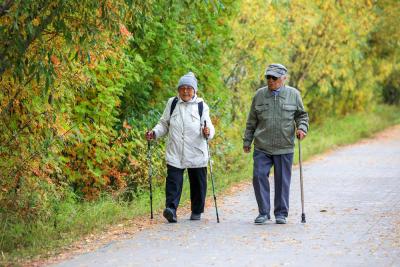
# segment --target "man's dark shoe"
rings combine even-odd
[[[258,215],[254,221],[255,224],[266,224],[267,222],[270,218],[270,216],[269,215],[265,215],[259,214],[261,215]]]
[[[199,213],[200,214],[194,213],[192,211],[190,218],[190,220],[200,220],[201,218],[201,214]]]
[[[170,208],[166,208],[163,213],[163,216],[167,219],[169,223],[176,223],[177,221],[176,212],[175,210]]]
[[[282,216],[277,216],[276,219],[276,224],[286,224],[287,222],[286,217]]]

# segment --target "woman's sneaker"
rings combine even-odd
[[[166,208],[163,213],[163,216],[167,219],[169,223],[176,223],[177,221],[176,212],[175,210],[170,208]]]
[[[191,213],[190,220],[200,220],[201,218],[201,214],[199,213],[200,214],[195,213]]]

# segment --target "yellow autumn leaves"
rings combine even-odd
[[[235,73],[240,77],[239,82],[233,85],[236,89],[238,96],[246,102],[258,85],[262,84],[263,73],[267,65],[274,62],[280,62],[288,67],[290,74],[288,84],[297,88],[301,91],[306,105],[313,120],[321,121],[326,114],[345,114],[349,112],[360,110],[368,110],[374,103],[374,96],[379,95],[379,81],[387,77],[393,68],[393,64],[383,64],[372,54],[371,35],[376,32],[385,32],[384,28],[376,28],[382,18],[377,15],[379,6],[371,1],[324,1],[320,0],[312,1],[299,0],[295,1],[281,1],[243,0],[240,12],[232,23],[236,45],[227,53],[226,62],[232,68],[242,69],[241,73]],[[380,79],[374,77],[377,67],[379,71]],[[232,58],[238,59],[232,62]]]

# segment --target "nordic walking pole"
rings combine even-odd
[[[220,223],[219,218],[218,210],[217,206],[217,202],[215,192],[214,181],[212,173],[212,163],[210,150],[209,147],[208,138],[206,135],[206,139],[208,154],[208,158],[210,169],[210,174],[212,185],[213,196],[215,205],[216,215],[217,219],[217,223]],[[204,120],[204,127],[206,127],[206,120]]]
[[[302,223],[306,223],[306,219],[304,211],[304,197],[303,180],[302,162],[301,151],[301,143],[300,139],[298,139],[299,151],[299,162],[300,174],[300,178],[301,196],[301,200],[302,210],[301,221]]]
[[[153,206],[152,187],[152,169],[151,152],[151,142],[152,141],[148,140],[148,148],[147,155],[149,163],[149,177],[150,195],[150,203],[151,215],[151,219],[153,219]]]

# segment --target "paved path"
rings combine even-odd
[[[334,151],[304,164],[305,193],[307,224],[300,224],[300,202],[298,170],[294,170],[292,183],[290,216],[288,225],[276,225],[272,220],[268,225],[256,226],[252,222],[257,213],[255,198],[250,184],[234,195],[219,200],[221,223],[216,224],[214,207],[208,208],[201,222],[188,221],[188,215],[180,219],[178,224],[163,224],[136,234],[132,239],[113,242],[94,252],[80,255],[57,266],[400,266],[400,126],[373,140],[369,140]]]

